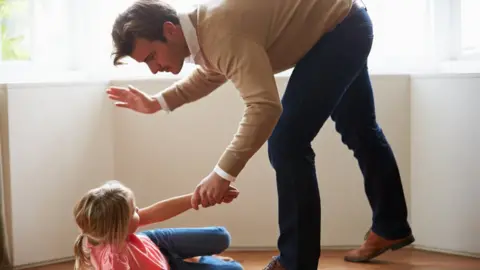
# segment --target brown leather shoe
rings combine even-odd
[[[262,270],[286,270],[280,263],[278,259],[278,257],[273,257],[269,264]]]
[[[370,230],[365,237],[365,241],[361,247],[357,249],[349,251],[344,258],[345,261],[352,262],[366,262],[380,255],[389,250],[397,250],[411,244],[415,241],[413,234],[401,239],[393,240],[388,240],[379,236]]]

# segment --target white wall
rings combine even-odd
[[[47,85],[34,84],[20,85],[9,85],[7,93],[8,97],[10,179],[12,199],[11,203],[13,232],[14,264],[18,265],[72,256],[72,245],[78,232],[74,226],[72,212],[73,206],[83,192],[95,185],[113,177],[113,150],[111,114],[112,109],[103,96],[107,83],[77,83]]]
[[[72,217],[72,207],[82,193],[104,181],[113,178],[123,181],[135,191],[139,205],[143,206],[176,195],[191,192],[201,179],[209,173],[236,130],[243,108],[236,89],[229,84],[216,91],[209,97],[184,107],[170,114],[144,115],[113,108],[104,93],[106,83],[59,83],[47,85],[30,84],[8,86],[8,100],[13,230],[15,264],[19,265],[72,256],[72,244],[77,234]],[[343,145],[330,120],[315,142],[319,181],[322,198],[322,245],[327,246],[349,246],[362,244],[364,232],[370,227],[371,214],[364,191],[361,174],[351,152]],[[225,225],[233,235],[232,248],[256,248],[275,247],[277,235],[277,207],[275,181],[264,147],[249,163],[237,181],[241,194],[236,202],[199,211],[192,211],[158,226],[198,226]],[[408,76],[374,76],[373,80],[379,120],[397,156],[408,201],[410,186],[410,101]],[[132,84],[148,92],[157,92],[174,81],[143,80],[130,82],[113,82],[117,85]],[[282,93],[287,79],[278,78],[279,89]],[[176,157],[183,162],[174,162]]]
[[[235,131],[242,112],[242,103],[235,89],[229,84],[214,92],[210,97],[186,106],[171,114],[141,115],[126,110],[114,109],[103,92],[109,83],[81,83],[15,84],[3,89],[2,96],[8,103],[8,130],[2,128],[2,144],[9,140],[4,162],[10,175],[7,193],[11,195],[12,218],[15,265],[19,265],[69,257],[72,253],[72,244],[77,234],[72,218],[72,207],[84,191],[109,179],[117,178],[133,188],[137,195],[138,203],[143,206],[168,197],[191,192],[199,181],[209,172]],[[480,129],[478,122],[480,95],[480,77],[458,75],[454,77],[413,77],[411,97],[409,76],[372,76],[379,121],[392,145],[400,166],[418,247],[465,253],[480,254],[479,177],[478,161]],[[361,174],[351,153],[344,147],[330,120],[314,143],[322,198],[323,217],[322,242],[323,246],[348,246],[361,244],[364,232],[370,225],[371,214],[363,190]],[[235,203],[184,214],[160,226],[195,226],[224,225],[232,232],[234,248],[254,248],[275,247],[277,234],[277,208],[274,177],[264,147],[251,161],[238,180],[241,195]],[[148,92],[157,92],[174,81],[143,80],[130,82],[113,82],[117,85],[132,84]],[[279,77],[277,81],[282,93],[287,79]],[[184,168],[173,158],[182,158]]]
[[[480,255],[480,116],[480,75],[439,75],[437,76],[417,76],[412,78],[412,143],[411,178],[412,214],[413,226],[417,241],[416,245],[422,248],[447,251],[455,253],[468,253]]]

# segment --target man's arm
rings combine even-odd
[[[244,114],[237,131],[233,139],[220,158],[214,170],[221,177],[233,182],[249,160],[262,146],[271,134],[281,115],[282,108],[272,68],[267,53],[261,45],[241,37],[225,36],[223,40],[217,42],[220,46],[212,46],[206,50],[211,59],[213,64],[231,80],[239,91],[245,105]]]
[[[190,75],[182,79],[165,90],[158,93],[154,96],[159,102],[163,110],[168,111],[172,111],[185,104],[195,101],[208,95],[227,81],[224,75],[207,70],[202,67],[197,67]]]
[[[140,221],[140,226],[143,226],[160,222],[167,220],[176,216],[192,208],[191,203],[190,204],[192,194],[188,194],[179,196],[158,202],[150,206],[140,209],[139,213]]]

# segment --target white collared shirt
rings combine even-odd
[[[180,13],[179,16],[180,25],[184,34],[187,45],[191,54],[185,59],[186,62],[195,64],[197,59],[200,55],[199,56],[200,49],[197,34],[192,22],[188,15],[188,13]]]
[[[183,12],[178,14],[180,25],[184,34],[186,42],[190,52],[190,55],[185,58],[185,62],[195,64],[199,57],[201,57],[199,53],[200,51],[197,34],[192,22],[189,17],[187,12]],[[167,112],[171,112],[161,92],[160,92],[153,96],[159,101],[162,110]]]

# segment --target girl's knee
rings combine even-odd
[[[224,227],[223,227],[219,226],[221,227],[216,227],[217,235],[216,241],[218,242],[216,244],[220,250],[225,250],[230,246],[231,240],[231,236],[227,229]]]
[[[238,262],[237,261],[233,261],[232,263],[231,261],[228,270],[244,270],[243,266]]]

